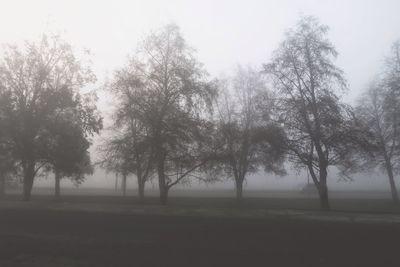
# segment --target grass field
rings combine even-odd
[[[267,194],[262,198],[254,194],[239,205],[231,198],[197,194],[186,196],[182,193],[175,193],[167,206],[160,206],[156,197],[149,197],[144,204],[134,197],[123,198],[115,194],[98,191],[82,194],[64,192],[61,202],[55,203],[49,193],[44,190],[34,195],[30,203],[19,201],[20,195],[10,194],[0,200],[0,266],[132,266],[400,266],[400,259],[397,254],[400,237],[400,211],[385,197],[374,197],[337,194],[332,200],[333,211],[327,213],[318,211],[318,200],[314,197],[283,192]]]

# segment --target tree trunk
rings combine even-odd
[[[115,191],[118,191],[118,173],[116,173],[115,178]]]
[[[30,162],[26,164],[25,164],[23,168],[24,175],[23,184],[23,200],[25,201],[29,201],[31,198],[31,193],[33,185],[35,173],[35,164],[34,162]]]
[[[315,186],[316,186],[319,195],[320,205],[321,210],[329,211],[330,207],[328,195],[327,178],[327,167],[322,167],[321,165],[323,164],[320,164],[320,169],[319,180],[318,182],[317,176],[313,169],[312,165],[308,165],[309,174],[310,174]]]
[[[318,186],[318,190],[320,199],[320,206],[321,210],[328,211],[330,210],[330,207],[328,195],[327,176],[327,168],[320,165],[320,181]]]
[[[164,205],[167,204],[168,198],[168,191],[169,189],[167,185],[165,180],[165,176],[164,173],[159,173],[159,183],[160,199],[160,203]]]
[[[391,191],[392,199],[395,204],[397,204],[399,203],[399,199],[396,185],[395,183],[393,171],[391,161],[390,163],[389,159],[385,158],[386,168],[389,179],[390,187]]]
[[[6,179],[6,175],[2,174],[0,174],[0,198],[4,196],[5,194]]]
[[[395,204],[397,204],[399,203],[399,199],[397,190],[394,178],[393,172],[389,173],[391,174],[387,174],[389,175],[389,179],[391,190],[392,199]]]
[[[164,166],[165,156],[163,155],[164,153],[160,152],[162,153],[158,153],[157,166],[158,179],[159,183],[160,199],[161,204],[165,205],[166,203],[167,205],[168,197],[168,190],[169,190],[168,186],[166,182],[164,170]]]
[[[324,185],[320,184],[319,187],[318,192],[319,190],[320,206],[321,210],[328,211],[330,210],[330,207],[328,195],[328,189],[326,184]]]
[[[144,196],[145,180],[142,174],[142,170],[140,165],[139,163],[139,167],[137,169],[137,174],[136,172],[138,187],[138,196],[140,201],[142,201],[144,198]],[[139,162],[139,158],[137,156],[137,162]]]
[[[122,179],[122,185],[123,197],[126,197],[126,193],[127,181],[127,175],[125,174],[123,174]]]
[[[140,200],[143,200],[144,198],[144,194],[145,184],[144,179],[140,178],[139,180],[138,178],[138,195]]]
[[[168,194],[169,188],[166,186],[162,186],[164,187],[160,187],[160,201],[162,205],[166,205],[168,201]]]
[[[240,202],[243,200],[243,180],[237,179],[235,180],[236,194],[236,200]]]
[[[60,199],[60,186],[61,176],[59,172],[57,171],[55,171],[55,193],[54,197],[56,201],[59,201]]]

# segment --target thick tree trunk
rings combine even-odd
[[[235,181],[236,195],[236,200],[240,202],[243,200],[243,180],[236,179]]]
[[[122,187],[123,197],[126,197],[127,179],[127,175],[125,174],[123,174],[122,179]]]
[[[330,210],[330,207],[328,195],[327,176],[327,169],[322,167],[321,166],[320,175],[320,181],[318,187],[319,196],[320,200],[320,206],[321,210],[328,211]]]
[[[321,167],[322,164],[320,164],[320,168],[319,179],[318,181],[317,176],[313,169],[312,165],[308,165],[309,174],[310,174],[313,181],[318,191],[320,202],[320,206],[321,210],[329,211],[330,207],[328,195],[327,178],[327,170],[326,166],[325,168]]]
[[[6,179],[6,175],[2,174],[0,174],[0,198],[4,196],[5,194]]]
[[[61,176],[59,172],[57,170],[55,173],[55,193],[54,197],[56,201],[59,201],[60,199],[60,186]]]
[[[328,211],[330,210],[330,207],[328,195],[328,189],[326,184],[324,185],[320,184],[319,187],[318,192],[319,190],[320,206],[321,210]]]
[[[164,171],[160,172],[160,170],[158,174],[159,178],[159,182],[160,200],[161,204],[165,205],[166,203],[167,205],[168,197],[168,191],[169,189],[167,185],[165,180],[165,176]]]
[[[399,203],[399,199],[397,190],[394,178],[393,172],[389,174],[388,173],[391,190],[391,193],[393,202],[397,204]]]
[[[144,192],[145,186],[145,182],[143,180],[145,179],[140,178],[142,179],[138,179],[138,195],[140,200],[143,200],[144,198]]]
[[[34,162],[30,162],[26,164],[25,165],[23,171],[24,172],[23,187],[23,200],[25,201],[29,201],[31,198],[31,193],[33,185],[35,173],[35,164]]]
[[[397,189],[394,178],[394,175],[391,162],[386,157],[386,168],[389,179],[390,187],[391,191],[392,199],[395,204],[397,204],[399,203],[399,199]]]
[[[160,187],[160,200],[161,204],[166,205],[168,201],[168,194],[169,188],[165,186],[164,187]]]

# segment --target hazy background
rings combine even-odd
[[[330,27],[329,37],[339,52],[337,63],[344,71],[349,84],[349,90],[345,100],[352,103],[379,71],[385,56],[389,51],[391,44],[400,37],[400,0],[354,0],[350,1],[302,0],[258,1],[254,0],[238,1],[219,0],[187,1],[170,0],[124,1],[119,0],[105,1],[80,1],[76,0],[54,1],[13,1],[0,1],[0,43],[20,43],[26,40],[37,40],[43,32],[57,32],[78,48],[89,48],[92,53],[93,68],[98,78],[98,82],[92,89],[100,88],[105,79],[112,76],[113,70],[123,65],[126,61],[127,55],[134,52],[136,45],[146,34],[150,30],[172,22],[180,26],[184,37],[190,45],[197,49],[199,60],[204,63],[211,77],[230,71],[238,64],[259,66],[268,61],[272,52],[283,38],[285,29],[293,26],[301,15],[314,15]],[[307,181],[306,175],[292,173],[285,177],[258,175],[249,178],[246,187],[254,189],[295,189]],[[333,174],[330,180],[330,188],[335,189],[343,188],[364,190],[373,189],[388,190],[386,179],[371,173],[367,175],[357,175],[352,183],[337,182],[338,178]],[[97,171],[93,177],[88,177],[82,187],[114,187],[114,174],[106,175],[101,171]],[[111,104],[105,93],[99,91],[99,108],[106,116]],[[52,184],[53,180],[37,179],[34,184],[43,186]],[[232,183],[210,185],[209,188],[233,187]],[[191,187],[206,188],[194,181]],[[64,181],[62,186],[72,186],[69,182]],[[131,179],[128,186],[133,186],[135,180]]]

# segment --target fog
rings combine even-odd
[[[400,4],[399,0],[363,1],[239,1],[99,1],[47,1],[2,1],[2,7],[0,11],[0,43],[21,43],[27,39],[38,39],[43,32],[59,32],[76,47],[86,47],[92,51],[93,68],[99,80],[95,86],[86,90],[98,90],[99,99],[98,106],[106,117],[112,104],[107,94],[100,90],[104,81],[111,76],[114,70],[124,65],[127,56],[135,51],[136,45],[148,31],[171,22],[178,24],[187,42],[198,51],[198,57],[212,77],[228,72],[238,64],[249,65],[259,67],[269,59],[272,52],[282,40],[286,29],[292,27],[301,15],[314,15],[330,28],[329,36],[339,53],[337,64],[344,72],[350,89],[345,98],[347,102],[353,103],[375,75],[377,75],[391,44],[400,37]],[[247,179],[246,189],[293,189],[307,182],[307,175],[290,172],[287,176],[282,177],[262,174],[254,175]],[[329,182],[332,189],[387,189],[387,178],[377,175],[355,175],[353,183],[337,182],[340,178],[333,175]],[[95,174],[87,179],[81,187],[112,187],[114,183],[114,174],[106,175],[102,170],[96,170]],[[192,188],[231,188],[234,184],[230,182],[207,186],[193,181]],[[35,181],[35,185],[42,186],[53,184],[53,180],[42,178]],[[95,155],[97,141],[96,137],[92,151]],[[63,186],[73,186],[67,181],[63,181]],[[136,182],[131,178],[131,186]]]
[[[400,0],[58,0],[0,0],[0,266],[230,266],[399,266],[398,246],[400,231]]]
[[[79,47],[85,47],[92,50],[94,67],[100,81],[125,63],[126,56],[134,51],[138,41],[150,30],[171,22],[179,25],[187,42],[198,50],[199,60],[204,63],[209,73],[214,76],[230,70],[237,64],[249,64],[258,66],[267,61],[272,52],[283,38],[285,30],[293,26],[300,15],[315,15],[325,24],[330,27],[330,37],[339,52],[338,64],[344,71],[348,80],[350,89],[348,100],[352,99],[365,87],[368,82],[378,71],[383,59],[390,46],[400,35],[399,1],[393,0],[376,1],[372,0],[360,1],[223,1],[104,1],[47,1],[2,1],[3,7],[0,14],[0,43],[18,43],[28,39],[38,39],[43,32],[62,32],[67,40]]]

